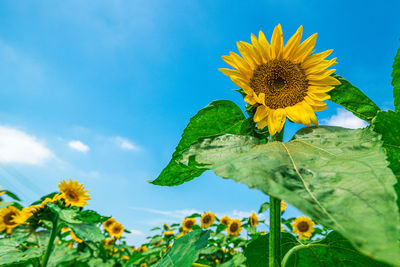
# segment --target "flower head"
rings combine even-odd
[[[281,201],[281,205],[280,206],[281,212],[284,212],[287,206],[287,205],[282,199]]]
[[[13,206],[8,206],[6,207],[1,209],[0,212],[0,232],[6,231],[9,235],[11,233],[14,228],[21,225],[14,221],[14,218],[21,216],[21,211],[17,208]]]
[[[201,228],[207,228],[211,226],[214,222],[216,218],[215,214],[210,212],[207,212],[202,215],[200,220],[201,224]]]
[[[116,224],[116,220],[112,217],[110,218],[104,222],[103,223],[103,227],[108,231],[110,230],[108,230],[115,222]]]
[[[113,224],[108,229],[109,234],[113,236],[117,239],[119,239],[121,236],[124,230],[124,228],[122,224],[118,222],[116,222]]]
[[[148,248],[146,246],[140,246],[138,250],[139,254],[140,253],[148,251]]]
[[[292,222],[293,226],[293,231],[294,233],[299,235],[299,238],[307,239],[311,237],[313,232],[315,231],[314,226],[315,223],[309,218],[304,216],[302,216],[297,218]]]
[[[231,219],[227,216],[223,216],[220,220],[220,223],[226,225],[228,225]]]
[[[309,126],[313,124],[318,126],[318,121],[314,112],[326,109],[326,104],[322,101],[331,98],[326,92],[332,90],[334,85],[340,85],[339,81],[330,75],[334,73],[335,69],[325,69],[337,64],[335,58],[328,60],[324,60],[333,50],[312,54],[316,42],[317,34],[314,34],[300,44],[303,30],[302,25],[284,46],[282,28],[280,24],[274,28],[270,45],[263,32],[259,31],[259,36],[251,35],[251,44],[244,42],[237,42],[238,49],[242,57],[232,51],[229,56],[222,56],[223,60],[235,69],[220,69],[225,75],[229,76],[234,83],[244,90],[246,102],[257,107],[256,112],[253,119],[259,129],[267,126],[271,135],[281,131],[287,117],[291,121]]]
[[[229,222],[227,230],[230,236],[238,236],[240,233],[242,229],[242,225],[240,220],[238,219],[234,219]]]
[[[84,188],[82,184],[78,184],[78,183],[79,182],[75,181],[74,182],[70,179],[68,183],[64,180],[58,185],[60,191],[63,199],[65,200],[66,205],[71,206],[83,207],[88,204],[87,202],[90,198],[88,194],[87,195],[88,190],[84,190]]]
[[[251,227],[254,227],[259,224],[258,217],[257,217],[255,212],[252,212],[252,213],[249,220],[250,222]]]
[[[185,218],[182,223],[182,226],[183,232],[188,232],[192,230],[193,225],[197,224],[196,223],[196,219],[194,218]]]

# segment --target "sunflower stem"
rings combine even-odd
[[[269,267],[281,267],[280,252],[280,244],[281,222],[281,212],[280,208],[281,200],[270,195],[270,225],[269,248]],[[283,142],[283,137],[284,130],[282,127],[282,130],[271,137],[271,141],[276,141]]]
[[[53,226],[51,232],[51,233],[47,247],[43,260],[42,265],[42,267],[46,267],[47,266],[50,255],[54,246],[54,241],[57,234],[58,226],[58,214],[55,214],[55,215],[52,222]]]

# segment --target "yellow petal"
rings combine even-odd
[[[275,125],[276,132],[280,132],[282,129],[286,120],[286,113],[285,109],[279,108],[281,109],[278,109],[274,110],[273,115],[273,120],[272,120]]]
[[[278,24],[274,29],[271,41],[271,57],[274,59],[279,58],[281,54],[283,51],[283,37],[282,28],[280,24]]]
[[[257,102],[265,106],[265,94],[263,93],[261,93],[257,96],[255,93],[257,101]]]
[[[301,114],[302,114],[300,110],[299,109],[299,103],[293,106],[287,107],[285,108],[287,116],[291,121],[295,123],[302,124]]]
[[[328,92],[335,88],[336,87],[331,86],[327,86],[319,85],[320,86],[314,85],[310,85],[308,88],[308,92],[317,93],[323,93]]]
[[[308,68],[303,68],[304,71],[306,75],[318,73],[322,71],[323,71],[329,67],[333,66],[337,64],[336,59],[338,58],[334,58],[330,60],[324,60],[322,61],[318,64],[312,66]]]
[[[260,129],[264,128],[266,125],[267,127],[268,117],[267,117],[261,121],[257,123],[257,128]]]
[[[241,43],[251,56],[254,62],[255,62],[257,66],[261,64],[262,62],[261,58],[257,50],[253,45],[246,42],[241,41],[240,43]]]
[[[309,96],[305,96],[304,99],[310,106],[325,106],[326,104],[327,103],[317,100],[313,99]]]
[[[252,95],[246,95],[244,99],[244,101],[245,101],[251,105],[253,105],[257,103],[255,99]]]
[[[316,74],[308,75],[307,76],[307,80],[311,81],[320,80],[321,80],[332,74],[337,70],[335,69],[329,69],[331,70],[326,70]]]
[[[299,63],[303,62],[306,57],[310,55],[315,46],[317,37],[318,34],[316,33],[312,35],[304,41],[302,43],[295,52],[293,56],[293,61]]]
[[[268,108],[266,106],[262,105],[258,106],[255,114],[254,115],[254,122],[259,122],[268,116]]]
[[[286,59],[290,58],[293,53],[300,43],[303,31],[303,29],[302,25],[301,25],[296,32],[289,40],[285,46],[284,48],[283,55],[282,59]]]
[[[277,128],[275,126],[275,122],[274,124],[273,118],[275,110],[273,110],[271,109],[269,113],[267,118],[268,130],[271,136],[275,135],[277,131]]]
[[[228,64],[234,68],[238,69],[238,68],[236,64],[232,58],[231,56],[222,56],[222,59]]]
[[[250,95],[254,94],[254,92],[248,85],[246,81],[237,77],[230,77],[232,81],[233,82],[238,86],[243,89],[246,93],[246,94],[250,94]]]
[[[237,46],[239,51],[241,55],[247,63],[248,63],[252,70],[254,70],[257,65],[257,63],[252,54],[249,50],[244,44],[244,42],[237,42]]]
[[[263,32],[261,31],[259,31],[259,42],[261,46],[261,51],[263,56],[267,61],[271,59],[270,46],[270,45],[265,36]]]
[[[225,68],[220,68],[217,70],[221,71],[221,72],[229,77],[237,77],[243,79],[244,79],[243,75],[239,71]]]
[[[252,75],[252,71],[250,66],[245,60],[235,53],[234,52],[230,52],[230,54],[231,58],[237,66],[237,68],[246,78],[250,79]]]
[[[335,78],[331,76],[328,76],[321,80],[310,80],[309,83],[311,85],[338,85],[342,84]]]
[[[310,55],[307,57],[305,59],[301,64],[301,67],[304,69],[314,65],[315,64],[317,64],[323,60],[333,52],[333,49],[329,50],[327,50],[322,52]]]
[[[260,64],[265,63],[268,59],[264,57],[262,50],[262,48],[256,36],[252,33],[251,36],[251,41],[253,45],[254,49],[257,54],[257,55],[260,60]]]
[[[331,98],[331,96],[325,93],[321,93],[307,92],[308,96],[315,100],[322,101],[327,100]]]
[[[325,102],[325,106],[312,106],[313,110],[316,111],[322,111],[327,109],[329,107],[327,107]]]

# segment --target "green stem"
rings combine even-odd
[[[314,246],[329,247],[328,245],[322,244],[318,244],[312,243],[305,245],[301,244],[290,249],[285,255],[282,261],[282,267],[286,267],[286,263],[287,264],[289,259],[292,255],[294,253],[299,250],[307,248]]]
[[[281,222],[281,213],[280,208],[281,200],[270,195],[270,226],[269,249],[269,267],[281,267],[280,252],[280,244]],[[277,133],[271,137],[271,141],[278,141],[283,142],[283,137],[284,129],[282,129],[281,132]]]
[[[197,263],[192,263],[191,267],[210,267],[210,266]]]
[[[46,267],[47,266],[50,255],[54,246],[54,241],[58,231],[58,214],[56,214],[53,219],[52,224],[53,222],[53,226],[51,232],[51,233],[47,247],[43,260],[42,265],[42,267]]]

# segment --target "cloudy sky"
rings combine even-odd
[[[142,241],[150,228],[165,222],[178,222],[194,211],[214,211],[219,215],[246,216],[259,207],[268,198],[263,194],[228,180],[221,179],[210,173],[178,187],[158,187],[145,182],[155,178],[168,162],[184,128],[192,115],[215,99],[229,99],[243,107],[243,101],[239,94],[231,90],[236,87],[217,69],[226,66],[220,57],[236,50],[235,41],[250,41],[250,34],[262,30],[269,38],[275,25],[282,23],[285,40],[293,34],[300,25],[304,25],[304,37],[319,32],[316,51],[334,49],[333,57],[338,57],[337,73],[345,77],[364,91],[383,109],[392,109],[391,67],[396,50],[399,45],[400,27],[397,16],[400,5],[398,1],[387,1],[385,5],[372,1],[337,1],[331,2],[290,0],[276,1],[224,1],[220,0],[178,1],[149,0],[145,1],[9,1],[0,2],[0,102],[0,185],[18,194],[27,205],[44,194],[57,190],[57,185],[61,179],[76,179],[88,189],[92,198],[89,207],[105,215],[112,215],[134,233],[128,239],[134,243]],[[328,110],[317,113],[321,123],[352,128],[365,127],[364,123],[331,102]],[[286,140],[300,127],[289,125],[286,134]],[[289,207],[287,216],[299,214]]]

